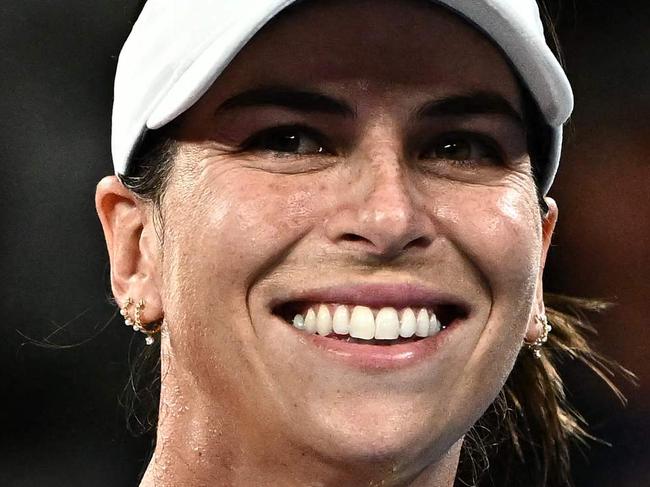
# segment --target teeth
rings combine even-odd
[[[438,322],[436,315],[432,312],[429,322],[428,336],[432,336],[437,334],[441,329],[441,324],[439,320]]]
[[[304,318],[301,314],[296,314],[296,315],[293,320],[293,326],[298,329],[300,330],[304,330],[305,329]]]
[[[355,306],[352,312],[350,322],[350,336],[354,338],[369,339],[373,339],[375,332],[375,320],[371,309],[364,306]]]
[[[426,309],[422,308],[419,312],[416,319],[416,328],[415,335],[419,337],[427,337],[429,330],[429,318],[428,313]]]
[[[374,339],[395,339],[399,337],[400,325],[397,311],[391,307],[385,307],[379,311],[375,319],[375,332]]]
[[[316,324],[316,315],[313,309],[310,307],[307,312],[304,321],[304,328],[306,332],[310,333],[314,333],[317,331]]]
[[[400,336],[406,338],[412,337],[415,333],[417,325],[416,318],[415,314],[411,308],[406,308],[403,312],[401,321]]]
[[[353,306],[351,314],[349,305],[335,305],[321,304],[307,308],[306,314],[295,314],[291,324],[297,329],[312,334],[317,333],[322,336],[327,336],[333,332],[339,335],[348,335],[353,338],[365,340],[395,340],[399,338],[410,338],[414,336],[422,338],[435,335],[444,328],[434,312],[429,313],[425,307],[416,311],[411,308],[402,309],[400,318],[396,309],[392,307],[385,307],[377,311],[365,306]]]
[[[318,313],[316,319],[316,327],[317,333],[323,336],[329,335],[332,331],[332,319],[328,307],[325,305],[321,304],[319,308]]]
[[[350,315],[347,306],[343,305],[339,305],[336,309],[333,318],[333,331],[337,334],[345,335],[349,334],[350,328]]]

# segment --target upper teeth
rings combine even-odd
[[[375,339],[386,340],[393,340],[399,337],[408,338],[414,335],[420,337],[433,336],[441,330],[442,326],[435,314],[424,308],[417,309],[405,308],[399,313],[394,307],[386,307],[376,310],[363,306],[350,307],[346,305],[335,305],[333,316],[328,305],[320,304],[316,310],[312,307],[308,308],[305,314],[296,314],[293,320],[293,327],[311,333],[316,333],[325,336],[333,332],[340,335],[349,335],[354,338],[369,340]]]

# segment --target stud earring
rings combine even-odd
[[[524,340],[524,345],[532,352],[533,356],[537,359],[541,359],[541,351],[545,343],[547,342],[549,334],[552,330],[552,326],[548,322],[546,315],[544,313],[535,315],[535,321],[542,325],[542,334],[538,338],[533,341]]]
[[[146,345],[152,345],[155,340],[153,335],[157,334],[161,330],[162,321],[159,321],[148,324],[144,324],[142,321],[142,311],[146,304],[144,299],[142,299],[134,306],[134,314],[132,317],[129,313],[129,308],[133,305],[134,301],[129,296],[123,306],[120,310],[120,314],[125,318],[125,325],[132,327],[134,331],[143,333],[147,335],[145,341]]]

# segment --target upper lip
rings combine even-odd
[[[469,303],[457,295],[419,284],[407,283],[367,283],[362,284],[322,287],[306,290],[297,291],[281,298],[276,298],[271,301],[271,308],[273,309],[281,305],[292,302],[332,303],[354,305],[360,305],[375,308],[385,307],[404,308],[447,306],[452,306],[457,308],[465,314],[469,313],[470,307]]]

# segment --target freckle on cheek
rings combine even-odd
[[[310,217],[313,211],[311,206],[312,194],[306,191],[301,191],[294,194],[289,197],[286,206],[286,213],[289,217],[292,226],[298,226],[306,219]]]

